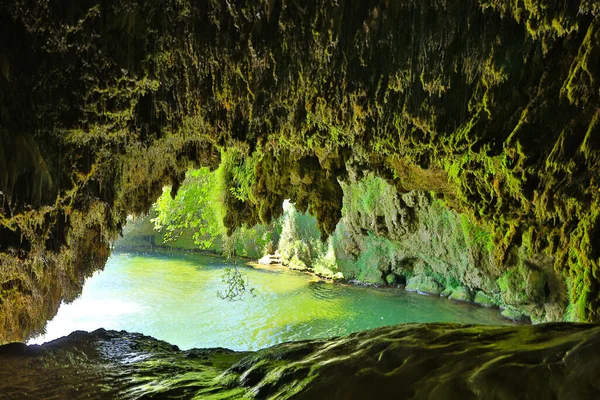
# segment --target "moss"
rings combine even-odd
[[[335,249],[331,237],[326,244],[321,248],[319,253],[313,264],[313,270],[315,274],[326,278],[340,280],[344,278],[343,273],[339,269],[336,258]]]
[[[490,232],[471,222],[469,220],[465,215],[460,215],[461,226],[466,240],[468,245],[482,248],[491,253],[494,249],[494,245],[493,238]]]
[[[566,304],[567,289],[560,283],[563,278],[553,270],[551,258],[546,253],[541,253],[532,229],[520,235],[521,244],[512,239],[507,245],[506,258],[500,261],[495,258],[494,237],[485,224],[446,208],[445,204],[430,193],[412,192],[401,194],[394,191],[388,182],[366,173],[361,179],[342,185],[344,192],[343,218],[334,236],[341,259],[346,252],[352,255],[338,263],[345,276],[370,275],[373,280],[380,281],[380,274],[384,279],[391,273],[408,280],[414,276],[427,276],[445,288],[444,295],[449,296],[457,287],[455,298],[469,302],[473,297],[472,292],[482,290],[487,293],[494,293],[494,301],[504,308],[511,307],[539,321],[553,321],[562,319]],[[492,172],[501,167],[501,163],[494,163],[489,166]]]
[[[393,273],[392,273],[385,275],[385,282],[389,285],[396,285],[399,283],[399,279],[397,275]]]
[[[343,191],[340,182],[348,178],[349,170],[371,171],[403,192],[417,189],[437,192],[445,203],[492,235],[494,261],[485,263],[483,285],[500,278],[524,232],[532,231],[532,250],[554,255],[556,272],[573,279],[570,302],[577,304],[577,318],[587,321],[599,320],[600,294],[598,255],[589,244],[599,240],[595,210],[600,208],[597,131],[599,20],[597,7],[589,1],[546,4],[489,0],[449,3],[444,1],[373,4],[366,2],[288,3],[284,6],[256,1],[224,7],[219,1],[202,4],[176,0],[93,4],[78,2],[55,3],[33,0],[25,7],[16,1],[0,5],[0,123],[2,147],[0,249],[7,260],[23,260],[27,273],[42,270],[49,282],[61,279],[51,271],[70,264],[75,254],[53,257],[71,237],[72,211],[89,212],[91,204],[103,203],[105,215],[92,226],[105,247],[120,229],[127,215],[146,212],[165,184],[181,182],[190,164],[217,167],[221,149],[234,149],[242,155],[232,179],[225,224],[229,231],[280,216],[285,197],[294,200],[302,212],[311,209],[324,236],[334,233],[341,216]],[[76,282],[88,273],[67,267]],[[462,263],[454,278],[472,274]],[[40,269],[37,259],[56,260]],[[441,271],[441,264],[430,258],[426,263]],[[43,284],[34,290],[42,296],[49,286]]]
[[[600,55],[598,47],[596,45],[600,39],[600,31],[596,24],[591,24],[588,28],[584,38],[578,50],[578,54],[573,61],[570,68],[569,74],[561,89],[561,94],[567,97],[570,102],[576,105],[586,103],[592,93],[588,92],[597,88],[599,84],[597,73],[599,65],[597,60]]]
[[[528,320],[528,319],[525,315],[518,311],[512,308],[507,308],[502,311],[501,315],[513,321],[518,322],[524,322]]]
[[[497,301],[493,298],[485,293],[481,291],[477,291],[475,294],[473,301],[477,304],[481,305],[485,307],[496,307],[497,305]]]
[[[428,276],[421,275],[417,275],[412,277],[408,279],[405,289],[408,291],[415,291],[420,293],[424,293],[434,295],[439,295],[442,291],[442,286],[437,282]]]
[[[461,286],[452,289],[452,293],[447,297],[451,300],[460,301],[472,301],[472,296],[469,292],[468,290]]]
[[[7,367],[0,371],[0,390],[8,397],[18,397],[25,385],[32,396],[42,397],[51,392],[60,397],[70,397],[75,389],[84,397],[107,397],[137,395],[146,397],[226,399],[269,398],[316,398],[338,396],[342,398],[367,398],[375,391],[386,399],[397,394],[399,381],[404,382],[404,390],[416,393],[425,398],[435,397],[441,392],[444,398],[457,399],[468,397],[501,395],[506,398],[532,397],[555,398],[566,392],[573,399],[584,399],[597,394],[597,340],[600,328],[592,324],[546,324],[530,326],[483,326],[431,323],[427,324],[403,324],[354,333],[343,337],[286,343],[253,352],[235,352],[225,349],[196,349],[181,351],[176,346],[138,334],[110,331],[78,332],[43,346],[8,345],[0,348],[0,362]],[[14,373],[21,375],[18,385],[14,381]],[[109,369],[111,374],[97,372]]]

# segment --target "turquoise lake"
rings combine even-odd
[[[75,330],[93,330],[100,328],[138,332],[178,345],[181,349],[223,347],[235,350],[255,350],[286,341],[331,337],[392,324],[416,322],[450,322],[493,325],[510,324],[508,320],[501,317],[498,310],[481,308],[470,304],[457,303],[435,296],[427,296],[407,292],[401,289],[377,289],[315,282],[310,275],[286,271],[258,270],[240,263],[236,264],[247,277],[257,297],[246,296],[243,300],[232,302],[220,299],[216,293],[225,289],[222,277],[226,268],[231,266],[231,262],[218,257],[189,253],[165,254],[138,254],[118,253],[111,256],[104,269],[86,281],[82,295],[71,304],[62,304],[57,315],[48,323],[45,335],[33,339],[28,343],[42,343],[68,334]]]

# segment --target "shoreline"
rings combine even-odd
[[[321,282],[329,284],[334,284],[343,286],[360,287],[371,289],[384,290],[401,290],[407,293],[412,293],[424,296],[435,297],[456,303],[481,308],[489,308],[496,309],[500,317],[516,325],[534,325],[530,319],[524,320],[515,320],[502,315],[502,308],[498,307],[487,307],[472,301],[466,300],[452,299],[447,296],[437,295],[432,294],[415,290],[406,290],[406,284],[388,285],[380,285],[363,282],[355,279],[348,280],[344,279],[339,280],[323,277],[309,270],[302,270],[292,269],[282,263],[266,264],[261,264],[256,260],[252,260],[244,264],[258,270],[278,272],[295,272],[310,276],[309,282]]]

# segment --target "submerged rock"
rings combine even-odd
[[[268,265],[277,264],[275,265],[281,264],[281,258],[278,254],[272,255],[274,254],[268,254],[258,260],[257,263],[263,265]]]
[[[182,351],[170,344],[141,334],[100,330],[90,333],[78,332],[41,346],[16,343],[0,346],[0,393],[10,398],[82,398],[91,396],[95,398],[245,398],[355,399],[382,398],[497,398],[501,399],[528,398],[588,399],[600,396],[600,358],[595,356],[600,350],[600,325],[554,323],[531,326],[496,327],[450,324],[409,324],[386,327],[328,340],[314,340],[286,343],[254,352],[235,352],[225,349],[197,349]]]

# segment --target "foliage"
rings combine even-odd
[[[224,153],[222,157],[223,162],[217,170],[211,172],[206,168],[187,171],[186,177],[175,198],[170,197],[171,187],[165,187],[162,194],[153,207],[156,216],[152,220],[155,230],[161,233],[165,244],[169,246],[177,246],[180,239],[191,235],[194,245],[201,249],[218,251],[228,256],[238,256],[252,258],[259,258],[264,254],[266,249],[271,249],[277,244],[279,227],[276,222],[269,225],[258,225],[251,227],[241,226],[228,235],[223,220],[225,213],[224,199],[228,196],[226,179],[229,175],[229,169],[233,160],[239,159],[238,154],[233,156]]]
[[[190,170],[186,175],[186,179],[175,197],[171,197],[171,187],[163,187],[163,193],[154,206],[157,216],[152,220],[155,224],[155,230],[164,230],[164,243],[178,239],[186,230],[192,231],[194,243],[203,249],[211,248],[217,239],[224,235],[225,231],[223,220],[224,211],[220,197],[221,186],[217,179],[218,175],[205,168]]]
[[[322,252],[318,256],[313,263],[313,270],[317,275],[329,278],[338,278],[343,276],[339,271],[336,254],[333,243],[333,239],[331,236],[327,241],[326,245],[322,247]]]
[[[202,249],[220,249],[225,255],[258,258],[264,255],[265,249],[273,247],[273,231],[277,232],[277,223],[269,226],[260,225],[250,228],[241,226],[228,236],[223,222],[224,210],[224,199],[228,194],[224,193],[227,189],[226,179],[233,177],[238,182],[248,182],[241,176],[248,177],[248,169],[231,166],[241,160],[239,153],[229,152],[223,154],[221,166],[215,171],[210,171],[206,168],[191,170],[186,174],[186,178],[175,197],[171,197],[171,187],[164,187],[163,193],[154,206],[156,217],[152,219],[157,231],[163,231],[164,243],[174,242],[184,234],[192,232],[193,243]],[[228,288],[223,292],[216,292],[219,297],[230,301],[241,300],[247,292],[254,296],[254,289],[249,287],[248,277],[237,268],[226,268],[222,279]],[[242,194],[245,186],[241,185],[238,190],[231,192],[240,200],[247,200]]]
[[[234,147],[228,149],[222,153],[220,172],[221,174],[220,178],[223,184],[233,197],[242,202],[251,202],[256,203],[257,200],[254,195],[253,190],[257,180],[256,173],[256,166],[262,158],[260,152],[255,152],[249,157],[242,151]]]
[[[291,269],[304,270],[308,269],[320,276],[327,278],[339,279],[343,278],[343,274],[340,272],[338,264],[339,261],[335,251],[333,237],[330,237],[325,243],[321,240],[321,236],[317,225],[316,218],[308,213],[302,213],[297,210],[293,204],[286,202],[284,205],[285,212],[281,219],[281,235],[278,249],[284,264],[288,265]]]
[[[239,270],[235,265],[233,268],[226,268],[221,281],[227,286],[224,292],[218,291],[217,296],[224,300],[233,301],[242,300],[247,292],[253,297],[257,296],[254,292],[255,289],[249,286],[249,281],[247,275]]]
[[[276,238],[277,223],[276,221],[268,225],[257,225],[251,228],[243,226],[235,230],[232,235],[223,237],[223,253],[227,255],[232,255],[249,258],[257,259],[267,254],[273,253],[276,245],[274,241]]]

